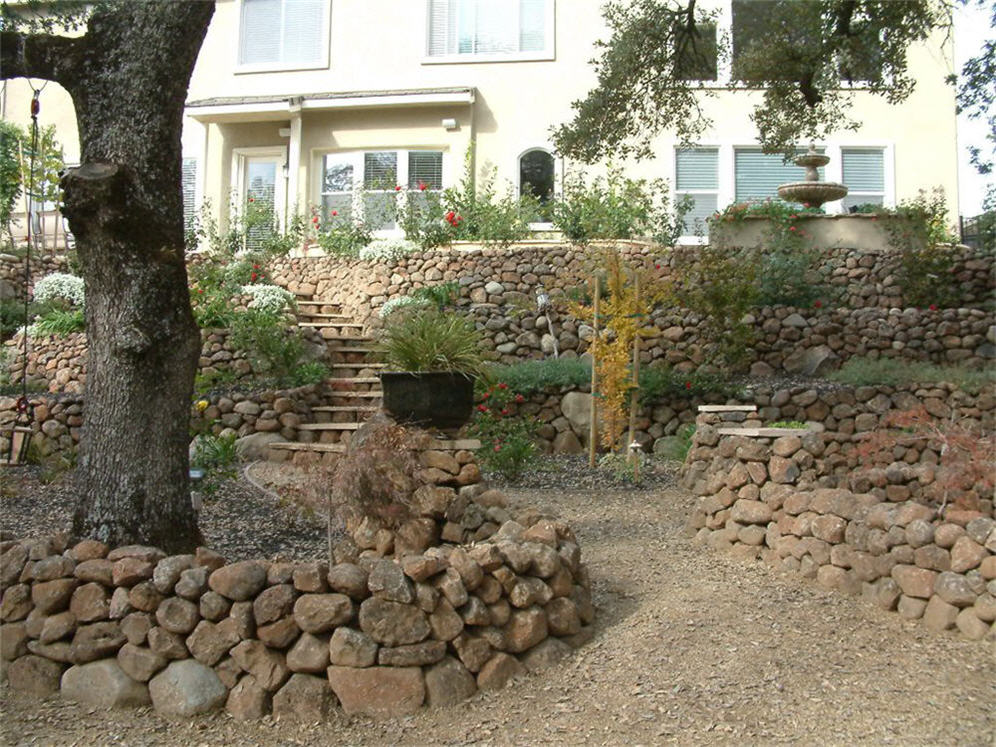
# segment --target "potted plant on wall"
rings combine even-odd
[[[469,420],[473,407],[474,379],[484,373],[486,362],[481,347],[481,338],[472,321],[454,312],[427,307],[414,307],[410,309],[400,309],[388,317],[380,334],[378,349],[390,370],[381,374],[384,410],[397,420],[440,428],[457,428]]]

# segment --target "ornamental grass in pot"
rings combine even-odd
[[[389,370],[381,374],[384,410],[398,421],[440,428],[458,428],[470,419],[473,406],[474,379],[485,373],[486,359],[481,347],[482,338],[471,320],[452,311],[421,307],[399,310],[389,316],[380,334],[378,349]]]

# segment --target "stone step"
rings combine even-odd
[[[334,302],[318,299],[310,298],[306,300],[298,300],[297,303],[300,306],[332,306],[341,308],[341,304]]]
[[[318,406],[311,408],[311,412],[320,412],[333,413],[344,412],[367,413],[376,413],[380,408],[373,406]]]
[[[339,443],[328,444],[322,443],[280,442],[279,442],[270,444],[269,443],[268,448],[276,450],[305,452],[336,453],[345,453],[347,450],[347,446]]]
[[[334,387],[338,385],[367,384],[380,384],[380,378],[375,376],[371,377],[355,377],[333,378],[327,380],[328,384]]]
[[[383,391],[379,390],[358,391],[338,390],[333,392],[330,396],[337,399],[352,398],[378,398],[382,397]]]
[[[298,430],[311,431],[341,431],[356,430],[363,424],[358,422],[343,422],[341,423],[305,423],[298,426]]]
[[[376,348],[372,347],[352,346],[330,346],[329,348],[331,353],[358,353],[373,354],[380,351]]]
[[[327,343],[340,342],[374,343],[374,337],[359,335],[354,336],[344,335],[335,336],[325,337]]]
[[[347,315],[332,313],[326,313],[305,311],[301,314],[315,320],[336,320],[340,321],[344,324],[352,324],[353,318]]]
[[[744,412],[757,412],[757,405],[702,405],[698,407],[698,411],[704,413]]]
[[[345,369],[356,368],[379,369],[386,368],[387,364],[383,363],[366,362],[344,363],[334,363],[330,364],[331,369],[342,368],[347,368]]]

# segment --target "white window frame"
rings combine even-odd
[[[883,192],[849,192],[849,196],[882,196],[883,202],[883,207],[894,208],[896,203],[895,184],[895,177],[894,144],[890,142],[863,141],[856,143],[833,143],[827,145],[826,152],[832,159],[826,167],[826,180],[842,183],[843,179],[843,150],[881,150],[883,154]],[[828,212],[845,214],[842,200],[827,204]]]
[[[360,185],[360,192],[367,191],[362,189],[362,183],[364,179],[364,157],[366,153],[377,152],[395,152],[397,157],[396,185],[400,185],[402,189],[397,191],[399,197],[408,190],[408,153],[415,151],[441,152],[442,156],[441,172],[442,176],[442,189],[429,191],[440,192],[448,187],[449,160],[450,154],[446,148],[439,146],[416,146],[406,147],[386,146],[365,148],[361,150],[352,149],[346,150],[327,150],[315,151],[313,155],[313,164],[315,177],[312,181],[312,192],[315,196],[315,203],[321,206],[323,197],[324,163],[325,156],[334,156],[353,165],[354,185],[354,199],[357,192],[357,180]],[[398,225],[391,229],[379,229],[372,232],[375,238],[392,238],[402,236],[404,232]],[[363,217],[364,209],[362,198],[357,205],[355,198],[352,206],[353,216]],[[369,190],[375,192],[382,191],[389,195],[388,190]]]
[[[262,63],[242,63],[240,59],[246,0],[238,0],[238,35],[235,46],[235,61],[234,70],[235,74],[249,74],[267,72],[278,72],[327,69],[330,67],[330,42],[331,0],[323,0],[323,15],[320,27],[322,35],[320,60],[310,64],[297,62],[293,63],[270,62]]]
[[[286,196],[288,179],[285,169],[287,162],[287,147],[242,147],[233,149],[231,170],[233,189],[236,199],[235,209],[241,210],[247,199],[247,186],[248,165],[252,161],[275,163],[274,210],[280,230],[286,230]]]
[[[675,208],[680,197],[686,194],[693,196],[699,194],[716,196],[717,210],[721,210],[729,202],[724,202],[724,196],[731,193],[732,187],[728,180],[724,180],[724,164],[727,162],[723,146],[715,142],[704,142],[695,144],[694,149],[717,150],[717,189],[713,190],[683,189],[679,191],[677,170],[678,152],[683,149],[679,146],[671,148],[671,159],[670,182],[672,186],[672,207]],[[708,232],[700,236],[695,234],[682,234],[678,239],[679,243],[689,245],[703,245],[708,244]]]
[[[442,55],[430,55],[431,35],[432,29],[431,20],[431,0],[425,0],[425,40],[423,64],[456,64],[535,61],[550,61],[555,59],[556,36],[555,25],[556,16],[555,9],[556,0],[545,0],[545,42],[543,50],[537,51],[494,54],[462,53]],[[516,3],[515,11],[518,15],[520,6]]]

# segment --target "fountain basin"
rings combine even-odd
[[[815,207],[840,199],[848,194],[848,188],[842,184],[829,182],[811,181],[803,181],[783,184],[778,186],[778,192],[780,197],[785,200]]]

